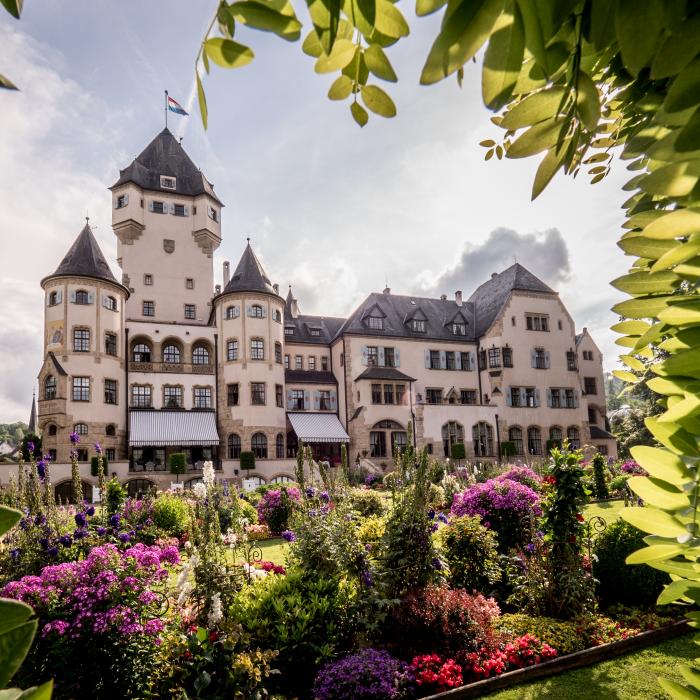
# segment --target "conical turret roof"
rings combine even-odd
[[[261,292],[279,296],[273,287],[271,281],[248,242],[240,260],[229,282],[226,286],[223,293],[238,292]]]

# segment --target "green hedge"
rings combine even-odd
[[[91,474],[94,478],[98,476],[98,457],[94,455],[91,459]],[[106,476],[108,473],[108,460],[106,456],[102,456],[103,470],[103,474]]]
[[[240,468],[246,470],[251,470],[255,468],[255,454],[251,451],[242,451],[240,455]]]

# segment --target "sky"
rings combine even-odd
[[[485,162],[481,140],[500,136],[480,98],[480,60],[467,65],[462,89],[453,78],[425,88],[417,80],[440,17],[416,18],[412,4],[397,3],[411,25],[411,35],[387,51],[400,80],[386,88],[398,107],[398,116],[389,120],[373,116],[363,130],[352,121],[347,103],[330,102],[325,95],[335,76],[314,74],[312,59],[302,53],[300,45],[240,26],[235,38],[253,48],[257,58],[245,68],[230,71],[214,67],[205,80],[209,110],[209,130],[204,131],[194,99],[194,59],[217,2],[181,0],[70,0],[27,0],[20,22],[0,10],[0,71],[20,86],[20,92],[0,92],[0,422],[26,420],[42,357],[43,294],[38,282],[55,269],[88,217],[117,278],[116,239],[110,227],[111,201],[108,187],[164,126],[163,93],[165,89],[192,114],[188,117],[169,116],[169,125],[227,207],[222,212],[222,243],[213,260],[218,283],[224,259],[235,267],[248,237],[272,280],[284,291],[291,283],[303,313],[345,316],[369,293],[389,285],[394,293],[452,296],[458,288],[467,296],[481,283],[516,260],[559,291],[578,328],[587,327],[604,353],[606,370],[615,366],[617,353],[609,326],[617,320],[609,309],[622,297],[608,282],[626,271],[630,263],[615,245],[623,218],[625,169],[619,164],[608,178],[592,187],[583,175],[574,180],[560,174],[534,203],[529,196],[539,158]]]

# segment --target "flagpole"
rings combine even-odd
[[[167,105],[168,92],[166,89],[164,92],[164,99],[165,121],[165,127],[167,130],[168,122],[167,124],[168,118],[168,103]]]

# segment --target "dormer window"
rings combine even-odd
[[[315,337],[319,337],[320,335],[320,330],[316,328],[312,328],[310,331],[310,335]],[[380,321],[382,320],[380,319],[379,319]]]
[[[292,326],[285,326],[284,332],[286,336],[290,336],[294,334],[295,328]]]
[[[415,332],[419,332],[423,333],[426,332],[426,324],[425,320],[419,319],[413,319],[411,322],[411,329]]]
[[[120,194],[116,199],[115,204],[115,209],[125,208],[128,204],[128,194]]]
[[[368,328],[375,330],[383,330],[384,328],[383,321],[385,320],[381,317],[375,316],[368,316]]]
[[[165,189],[174,190],[176,189],[176,178],[167,176],[160,176],[160,184],[161,188]]]
[[[466,323],[460,322],[456,322],[452,324],[452,331],[453,335],[459,335],[463,336],[466,335]]]
[[[210,206],[207,206],[207,214],[209,218],[218,223],[219,219],[219,215],[217,210]]]

